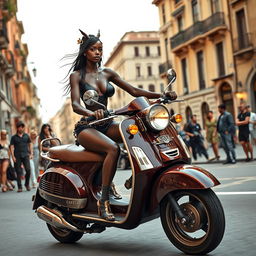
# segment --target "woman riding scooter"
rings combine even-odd
[[[70,82],[65,88],[71,92],[72,107],[74,112],[82,116],[81,120],[76,123],[74,133],[78,144],[80,144],[88,150],[102,154],[105,156],[102,169],[102,192],[100,200],[97,203],[99,216],[107,220],[115,220],[115,217],[111,211],[109,204],[109,194],[112,180],[115,174],[119,153],[119,148],[117,144],[122,141],[117,123],[112,120],[105,121],[92,127],[86,123],[86,118],[92,116],[99,120],[104,118],[104,110],[109,97],[113,96],[115,90],[111,82],[135,97],[144,96],[150,99],[161,98],[161,94],[144,90],[131,85],[122,79],[116,72],[109,68],[101,67],[102,56],[103,52],[103,45],[99,38],[101,36],[88,35],[80,30],[82,34],[82,39],[77,40],[80,45],[79,52],[69,72],[73,71],[70,76]],[[84,93],[89,90],[95,90],[99,95],[98,104],[93,106],[87,105],[84,101],[85,106],[80,105],[80,97],[84,102],[83,98]],[[175,92],[168,92],[164,95],[174,99],[177,97]]]

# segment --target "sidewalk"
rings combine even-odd
[[[192,157],[192,163],[195,164],[211,164],[222,163],[226,161],[226,155],[223,149],[224,148],[219,148],[220,161],[215,160],[211,161],[208,162],[203,155],[201,158],[198,154],[197,161],[195,161]],[[242,147],[240,144],[236,144],[235,153],[236,151],[237,162],[245,162],[246,157]],[[214,157],[214,154],[211,146],[207,150],[210,159]],[[256,147],[254,144],[253,148],[253,152],[254,160],[256,160]]]

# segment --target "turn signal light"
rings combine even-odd
[[[180,114],[175,114],[171,117],[171,121],[175,123],[180,123],[182,120],[182,115]]]
[[[139,130],[137,125],[135,124],[130,124],[127,129],[127,132],[131,134],[132,135],[133,135],[137,134]]]

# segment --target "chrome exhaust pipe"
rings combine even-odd
[[[57,228],[69,229],[76,232],[83,232],[84,234],[84,231],[77,228],[71,224],[66,221],[63,217],[61,213],[57,210],[48,208],[49,207],[43,206],[39,206],[36,211],[39,218],[43,220],[49,224]]]

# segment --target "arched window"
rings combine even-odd
[[[149,86],[148,85],[149,91],[154,92],[155,92],[155,86],[152,84],[151,84]]]
[[[185,113],[186,117],[186,121],[187,123],[190,122],[192,115],[193,115],[192,110],[189,106],[187,107],[186,108]]]
[[[210,110],[209,107],[208,103],[204,102],[203,102],[201,106],[201,110],[203,122],[203,127],[205,130],[205,124],[208,112]]]

